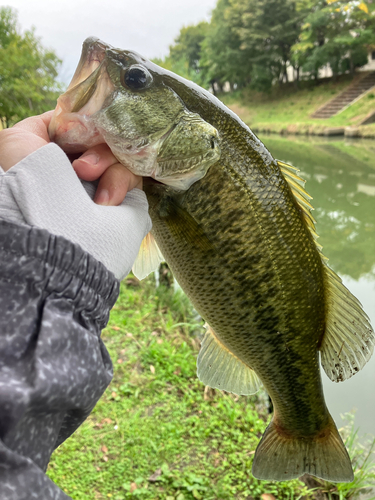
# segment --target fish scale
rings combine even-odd
[[[279,244],[279,238],[269,237],[264,227],[269,218],[268,211],[274,209],[266,201],[272,195],[273,185],[260,198],[255,196],[254,203],[262,203],[263,213],[258,209],[251,209],[251,203],[240,203],[238,190],[228,187],[227,175],[219,176],[217,167],[213,167],[206,177],[191,187],[188,194],[182,196],[181,208],[196,220],[216,250],[210,254],[210,264],[223,271],[213,279],[210,275],[206,281],[202,277],[196,282],[186,278],[193,273],[199,276],[205,276],[204,269],[193,269],[197,262],[204,262],[208,259],[203,255],[190,259],[191,269],[186,269],[186,252],[190,255],[194,253],[194,241],[190,241],[191,248],[186,247],[186,242],[168,241],[168,220],[159,217],[154,207],[151,213],[153,224],[153,233],[163,253],[182,287],[220,339],[225,338],[226,344],[234,354],[238,354],[258,373],[271,397],[278,412],[287,422],[296,415],[296,405],[300,405],[303,400],[316,402],[313,393],[322,393],[320,380],[313,380],[315,388],[305,384],[299,391],[299,396],[289,398],[282,381],[276,382],[267,360],[263,362],[261,352],[267,350],[267,344],[273,345],[273,357],[278,367],[283,364],[285,356],[290,357],[294,344],[289,344],[287,353],[280,351],[280,341],[284,346],[288,341],[288,333],[281,333],[274,342],[272,337],[275,331],[293,331],[294,342],[300,347],[295,338],[301,329],[306,335],[306,330],[297,315],[297,324],[286,313],[285,300],[298,302],[298,311],[303,310],[304,302],[300,295],[303,290],[296,268],[291,269],[286,261],[290,260]],[[218,212],[229,211],[232,204],[240,204],[242,213],[249,207],[243,218],[244,231],[232,238],[222,221],[220,234],[212,226],[209,212],[205,217],[205,201],[201,210],[199,201],[203,191],[210,200],[210,192],[218,193],[215,199],[220,208]],[[292,231],[285,231],[287,224],[280,224],[285,218],[285,212],[275,217],[273,210],[271,216],[280,233],[285,233],[284,238],[291,241],[290,252],[296,247],[298,260],[309,258],[320,261],[317,249],[310,245],[301,256],[301,246],[295,238],[295,232],[308,233],[302,222],[292,224]],[[222,307],[223,311],[237,307],[226,291],[232,288],[238,290],[240,306],[246,297],[246,315],[243,321],[228,321],[227,313],[222,314],[215,312]],[[317,318],[315,325],[309,321],[309,339],[315,350],[323,331],[323,321]],[[256,271],[251,263],[255,251],[248,235],[254,235],[258,252],[254,255],[262,255],[262,265],[258,262]],[[238,332],[247,332],[249,342],[243,341],[248,347],[248,352],[237,348]],[[240,260],[231,250],[235,246],[246,249],[251,261],[249,266],[245,256]],[[282,274],[279,279],[284,285],[275,293],[274,275]],[[242,283],[232,279],[234,271],[243,277]],[[293,203],[284,202],[293,210],[294,218],[299,217]],[[173,258],[168,258],[171,245],[175,248]],[[205,304],[200,307],[200,298],[202,294],[206,297]],[[306,348],[307,359],[302,360],[305,366],[311,361]],[[286,270],[289,275],[286,283],[281,270]],[[216,212],[215,204],[211,202],[211,211]],[[269,243],[275,240],[275,250]],[[314,358],[312,372],[317,366]],[[215,257],[218,261],[216,265],[211,262]],[[273,272],[269,272],[273,265],[277,269]],[[309,408],[309,414],[314,413],[314,408]],[[268,288],[274,289],[271,294],[267,293]],[[156,207],[150,194],[151,205]],[[320,413],[323,405],[315,409]],[[179,262],[184,262],[180,271]],[[273,394],[282,394],[281,399]],[[319,302],[324,303],[322,295]],[[260,239],[263,247],[259,248]],[[252,197],[246,192],[247,197]]]

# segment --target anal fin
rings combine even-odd
[[[223,343],[219,340],[212,329],[206,323],[206,332],[203,339],[197,362],[197,375],[201,382],[211,387],[233,393],[239,395],[248,395],[256,393],[259,389],[261,382],[259,378],[254,371],[225,347]]]
[[[163,256],[154,238],[150,231],[143,240],[139,251],[136,259],[133,265],[132,270],[133,274],[140,280],[144,279],[146,276],[157,269],[160,263],[164,261]]]

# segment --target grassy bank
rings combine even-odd
[[[173,294],[173,290],[161,287],[156,290],[153,277],[139,284],[136,280],[130,278],[123,283],[121,296],[112,313],[108,327],[102,335],[114,363],[114,379],[92,414],[76,433],[54,453],[48,474],[59,486],[76,500],[141,498],[169,500],[255,498],[266,492],[281,498],[296,498],[304,491],[305,485],[298,480],[284,483],[261,482],[253,478],[250,473],[255,447],[267,424],[268,416],[264,393],[252,398],[239,398],[213,390],[207,392],[196,376],[196,354],[200,345],[196,334],[204,330],[183,293]]]
[[[329,79],[322,81],[318,86],[314,86],[309,82],[301,82],[299,90],[291,84],[281,86],[275,86],[270,93],[262,93],[245,89],[234,93],[221,95],[221,99],[234,111],[256,132],[268,132],[298,134],[323,134],[327,128],[346,127],[356,127],[371,111],[375,111],[375,91],[368,92],[365,96],[345,110],[337,115],[327,119],[315,119],[310,117],[314,112],[350,85],[352,80],[345,74],[339,81],[335,82]],[[361,126],[361,136],[366,137],[375,137],[375,124]]]
[[[163,287],[155,288],[154,279],[150,278],[140,283],[131,276],[122,283],[121,296],[112,313],[108,327],[102,335],[114,363],[114,379],[92,414],[73,436],[60,446],[53,455],[48,472],[49,476],[75,500],[121,500],[130,498],[170,500],[231,500],[260,499],[263,494],[272,495],[263,499],[274,500],[273,496],[278,499],[319,498],[323,490],[339,493],[340,485],[310,483],[311,491],[299,480],[278,483],[255,480],[250,473],[255,448],[269,420],[266,395],[263,391],[253,397],[237,397],[218,391],[206,390],[196,377],[196,357],[199,347],[199,335],[203,333],[202,323],[183,294]],[[348,498],[353,489],[352,485],[340,498]]]

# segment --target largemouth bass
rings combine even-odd
[[[344,286],[339,278],[328,266],[317,242],[309,197],[295,168],[274,159],[267,149],[242,121],[210,93],[132,52],[116,49],[94,38],[84,41],[81,59],[67,92],[60,97],[50,128],[50,137],[68,152],[78,152],[103,142],[107,143],[116,157],[134,173],[150,178],[145,184],[153,225],[152,234],[145,238],[134,271],[141,277],[154,269],[163,255],[183,289],[208,325],[198,358],[198,376],[204,384],[240,395],[253,394],[263,384],[273,401],[274,415],[256,450],[251,473],[259,479],[276,480],[292,479],[306,473],[335,482],[353,481],[350,459],[324,400],[320,371],[319,352],[323,368],[332,381],[343,381],[359,371],[369,359],[373,351],[374,333],[360,303]]]

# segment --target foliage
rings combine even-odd
[[[182,28],[179,35],[175,40],[175,44],[170,47],[169,55],[163,59],[153,59],[154,62],[164,68],[178,74],[183,77],[193,81],[203,87],[208,88],[208,84],[207,75],[205,69],[202,65],[202,43],[206,36],[208,28],[208,23],[202,22],[198,24]]]
[[[19,120],[31,115],[43,112],[54,107],[57,96],[61,93],[62,87],[58,84],[56,79],[59,66],[61,62],[53,51],[44,48],[33,30],[21,33],[18,25],[16,12],[9,7],[0,7],[0,114],[3,126],[6,127]]]
[[[208,22],[201,22],[199,24],[182,28],[179,35],[175,40],[175,44],[170,47],[170,56],[172,60],[176,61],[182,58],[185,58],[188,64],[189,69],[199,71],[200,67],[201,51],[202,50],[201,45],[206,36],[208,29]]]
[[[356,68],[366,64],[368,51],[375,49],[375,4],[372,2],[336,0],[218,0],[209,23],[201,23],[182,28],[163,65],[207,87],[211,85],[213,91],[223,89],[224,83],[228,82],[232,90],[249,85],[254,89],[263,91],[268,90],[277,82],[288,82],[288,67],[294,68],[295,80],[299,80],[302,68],[304,77],[308,76],[317,81],[320,69],[327,65],[331,66],[335,78],[340,74],[350,71],[352,75]]]
[[[293,52],[303,60],[303,69],[317,79],[319,68],[329,64],[334,76],[349,70],[353,73],[355,68],[367,63],[367,48],[375,42],[375,12],[370,14],[365,3],[351,2],[343,0],[306,0],[301,2],[300,6],[307,14],[301,34],[300,41],[293,46]]]
[[[218,0],[217,4],[212,13],[212,18],[206,38],[202,44],[202,58],[211,82],[216,84],[219,90],[222,90],[224,83],[229,82],[232,88],[236,85],[240,87],[248,83],[250,79],[251,67],[249,60],[250,55],[248,50],[241,47],[241,40],[236,28],[238,24],[238,20],[233,15],[229,21],[231,4],[231,0]]]
[[[231,2],[231,10],[236,18],[240,20],[237,31],[241,40],[241,49],[247,49],[250,55],[250,62],[253,66],[252,79],[252,86],[261,90],[271,86],[274,81],[288,81],[287,72],[287,67],[291,60],[291,48],[298,40],[303,18],[303,13],[297,10],[295,1],[291,0],[237,0]]]
[[[140,283],[131,276],[122,283],[120,298],[112,312],[108,326],[102,335],[114,363],[114,379],[91,415],[75,434],[55,450],[47,474],[75,500],[104,499],[122,500],[132,498],[159,500],[223,500],[259,498],[262,493],[272,494],[279,499],[292,499],[307,494],[307,489],[301,481],[274,482],[260,481],[253,478],[250,471],[256,445],[267,424],[268,415],[265,394],[261,393],[254,397],[239,397],[213,390],[207,391],[196,377],[196,356],[199,345],[197,335],[202,333],[202,323],[184,294],[161,286],[156,290],[152,276]]]

